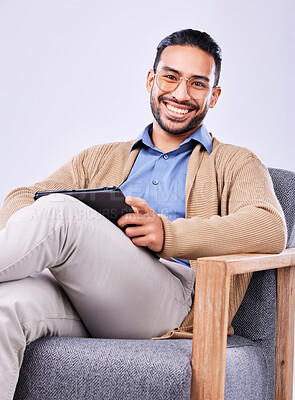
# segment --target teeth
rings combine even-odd
[[[179,114],[186,114],[190,111],[187,109],[180,109],[172,106],[168,104],[166,104],[166,106],[168,109],[169,110]]]

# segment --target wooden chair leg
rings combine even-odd
[[[228,317],[230,278],[225,264],[218,262],[209,262],[203,263],[200,261],[196,274],[196,282],[195,291],[198,299],[195,303],[194,326],[194,333],[192,355],[192,371],[191,400],[221,400],[224,396],[225,370]]]
[[[294,322],[295,300],[295,266],[290,267],[277,269],[277,323],[276,346],[276,387],[275,391],[276,395],[276,400],[292,400],[293,372],[294,342]]]

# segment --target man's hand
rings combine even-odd
[[[159,252],[162,250],[164,243],[164,231],[162,221],[155,211],[147,205],[146,201],[143,199],[135,197],[127,196],[125,202],[132,207],[134,214],[130,213],[126,214],[119,219],[118,222],[119,227],[123,228],[127,226],[125,233],[129,236],[134,244],[138,246],[144,246],[155,252]],[[133,226],[128,226],[129,225],[135,225]]]

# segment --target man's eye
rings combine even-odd
[[[173,75],[168,74],[164,76],[166,77],[165,78],[172,80],[177,80],[175,76]]]
[[[200,88],[204,88],[208,87],[203,83],[205,82],[197,81],[193,81],[191,84],[196,87]]]

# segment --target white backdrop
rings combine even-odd
[[[0,156],[1,178],[0,203],[10,190],[18,186],[30,184],[45,177],[74,155],[86,147],[99,143],[129,139],[137,136],[144,126],[151,121],[148,95],[145,90],[146,71],[152,66],[157,44],[165,36],[177,30],[189,27],[207,31],[223,48],[223,63],[221,81],[223,92],[217,107],[209,112],[206,125],[221,141],[237,144],[251,148],[267,166],[295,170],[294,150],[295,138],[293,127],[295,80],[293,76],[295,67],[294,42],[295,1],[291,0],[250,0],[243,2],[234,0],[186,1],[169,1],[111,0],[107,1],[85,0],[0,0],[0,127],[1,137]]]
[[[26,185],[42,179],[84,148],[99,143],[135,138],[145,125],[151,121],[148,95],[145,89],[146,72],[152,65],[157,44],[165,36],[176,30],[190,27],[207,31],[223,48],[223,64],[221,82],[223,93],[216,108],[209,112],[206,125],[220,140],[249,147],[269,166],[295,170],[294,149],[295,137],[291,123],[294,104],[295,81],[293,77],[295,64],[294,48],[295,30],[293,26],[295,3],[291,0],[257,0],[238,2],[234,0],[182,1],[171,0],[167,2],[131,0],[120,1],[72,0],[0,0],[0,121],[1,143],[0,149],[1,177],[0,203],[9,191],[17,186]]]

